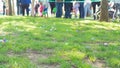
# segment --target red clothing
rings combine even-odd
[[[41,18],[43,16],[42,13],[44,9],[44,6],[42,5],[41,4],[39,9],[40,13]]]
[[[40,8],[40,12],[43,12],[44,6],[42,5],[41,4],[39,10]]]

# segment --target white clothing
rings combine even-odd
[[[79,3],[75,3],[73,7],[73,10],[78,11],[79,11],[79,7],[80,7]]]

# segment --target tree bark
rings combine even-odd
[[[108,8],[108,0],[102,0],[101,2],[100,15],[100,21],[104,21],[108,22],[109,21]]]
[[[12,9],[11,0],[8,0],[8,15],[12,15]]]
[[[35,0],[32,0],[32,10],[31,15],[34,16],[34,6]]]
[[[15,0],[12,0],[12,15],[15,15],[15,11],[14,6],[15,8],[14,1]]]

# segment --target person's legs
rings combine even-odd
[[[55,8],[55,2],[50,2],[51,13],[53,13],[53,8]]]
[[[80,16],[79,18],[84,18],[84,3],[82,2],[80,2],[79,12]]]
[[[113,18],[114,20],[117,16],[118,10],[118,3],[115,3],[115,10]]]
[[[20,13],[20,9],[18,4],[17,6],[17,15],[21,14]]]
[[[72,3],[65,3],[65,18],[71,18],[71,13],[70,15],[71,11]]]
[[[62,8],[63,7],[63,3],[61,1],[59,9],[60,8],[61,9],[60,12],[60,17],[61,17],[63,13]]]
[[[120,2],[118,5],[119,13],[120,11]]]
[[[60,17],[59,8],[59,4],[60,6],[59,2],[56,2],[56,9],[57,9],[56,13],[56,17]]]
[[[119,4],[119,10],[118,8],[119,12],[118,17],[120,23],[120,2]]]
[[[64,4],[65,14],[65,18],[68,18],[68,11],[69,11],[68,7],[68,3],[65,2]]]
[[[58,18],[62,16],[62,9],[63,3],[61,2],[57,2],[56,5],[57,10],[56,15],[57,19]]]
[[[27,16],[29,16],[29,4],[27,4],[25,5]]]
[[[95,16],[97,16],[96,13],[96,8],[97,2],[92,2],[93,12],[93,16],[95,21],[97,17]]]
[[[119,8],[118,9],[120,13],[120,3],[119,5]]]
[[[5,11],[6,7],[7,6],[3,5],[3,15],[5,15]]]
[[[115,18],[116,10],[115,8],[115,11],[114,11],[112,19],[114,20]]]
[[[20,1],[16,0],[16,4],[17,10],[17,15],[19,15],[19,2]]]
[[[73,9],[73,3],[69,3],[70,8],[69,9],[69,18],[71,18],[71,13]]]
[[[88,13],[90,16],[91,12],[91,8],[90,10],[91,3],[86,3],[84,6],[84,17],[88,17],[87,16]]]
[[[88,13],[91,17],[91,3],[89,3],[88,6]]]
[[[25,5],[21,5],[22,13],[23,17],[25,14]]]
[[[38,12],[38,10],[37,9],[33,10],[35,11],[34,15],[36,16]]]
[[[86,19],[88,8],[87,3],[85,4],[84,5],[84,16]]]
[[[118,13],[118,10],[120,13],[120,3],[117,3],[116,6],[116,17]]]
[[[96,8],[96,2],[92,2],[93,12],[93,14],[97,11],[95,10]]]

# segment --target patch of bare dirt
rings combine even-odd
[[[58,65],[54,65],[56,64],[51,65],[41,64],[41,66],[40,64],[38,68],[60,68],[60,66]]]
[[[43,50],[39,52],[37,51],[28,50],[26,56],[27,54],[28,58],[32,61],[31,62],[36,64],[37,68],[60,68],[59,65],[55,64],[41,64],[43,63],[39,64],[38,65],[39,61],[38,63],[39,58],[42,59],[46,59],[53,55],[54,51],[53,49],[43,49]]]
[[[7,56],[12,57],[18,55],[14,53],[15,52],[9,51],[7,54]]]
[[[110,67],[106,67],[105,64],[104,60],[96,60],[95,62],[91,62],[89,59],[86,59],[86,63],[87,62],[91,65],[96,68],[108,68]]]
[[[27,56],[30,60],[30,61],[36,65],[37,67],[38,68],[59,68],[61,67],[57,64],[43,64],[38,62],[39,58],[42,59],[46,59],[53,55],[54,51],[53,49],[44,49],[41,51],[27,50],[26,52],[18,54],[13,53],[15,52],[9,51],[7,55],[10,57],[17,56]]]
[[[46,59],[50,56],[50,55],[39,52],[38,51],[28,50],[25,54],[32,62],[37,63],[37,62],[39,58]]]

